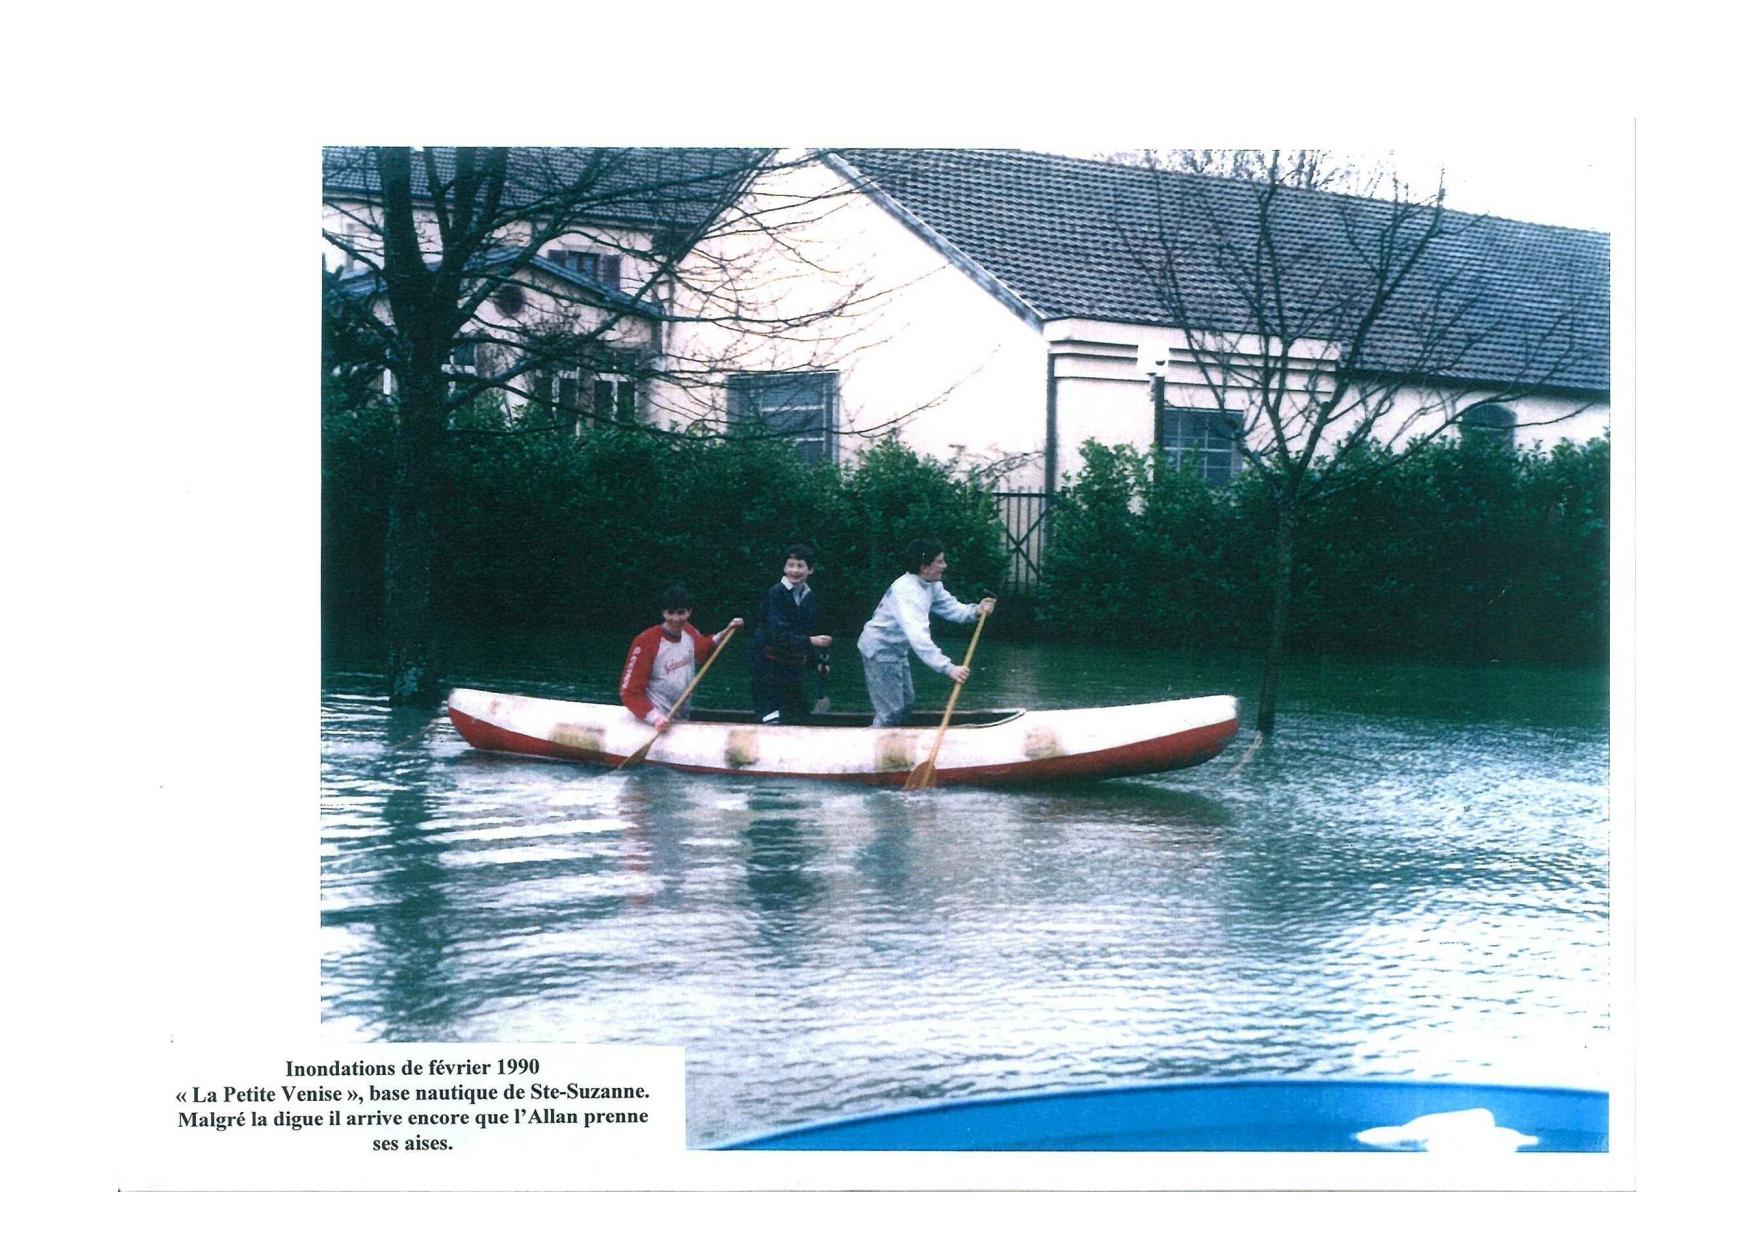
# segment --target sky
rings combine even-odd
[[[1437,148],[1407,147],[1391,150],[1395,168],[1404,170],[1414,184],[1433,184],[1441,171],[1447,191],[1446,202],[1455,210],[1488,214],[1540,223],[1608,231],[1618,223],[1631,197],[1631,130],[1627,130],[1617,148],[1606,136],[1599,145],[1570,146],[1561,151],[1503,143],[1457,142]]]
[[[1391,167],[1422,195],[1433,189],[1441,175],[1450,209],[1546,224],[1606,231],[1620,227],[1630,206],[1633,147],[1631,126],[1589,128],[1560,142],[1517,143],[1496,135],[1460,132],[1446,137],[1432,133],[1424,142],[1374,146],[1367,135],[1342,129],[1327,135],[1301,135],[1301,146],[1335,151],[1365,166]],[[1124,142],[1102,145],[1073,139],[1038,148],[1085,158],[1131,148]],[[1260,144],[1277,140],[1278,135],[1261,135]]]

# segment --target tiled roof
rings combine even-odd
[[[740,148],[620,148],[512,147],[508,164],[507,205],[515,207],[537,202],[546,194],[589,173],[590,191],[580,213],[584,218],[650,226],[668,226],[685,233],[707,222],[723,205],[727,192],[737,188],[764,152]],[[324,147],[323,154],[324,194],[376,196],[379,188],[375,166],[366,147]],[[415,197],[429,197],[424,159],[417,155],[410,163]],[[436,147],[432,150],[442,178],[454,173],[456,147]]]
[[[1243,182],[1019,150],[844,149],[833,153],[1043,319],[1071,317],[1154,324],[1174,323],[1149,271],[1162,265],[1164,227],[1177,230],[1194,325],[1246,331],[1249,321],[1242,301],[1218,269],[1208,221],[1253,232],[1255,187]],[[1456,311],[1469,348],[1425,369],[1450,377],[1525,384],[1540,376],[1546,386],[1607,393],[1609,238],[1601,233],[1450,212],[1440,235],[1386,315],[1369,361],[1388,370],[1412,366],[1424,318]],[[1283,191],[1274,230],[1294,276],[1286,284],[1296,314],[1321,322],[1318,304],[1370,284],[1359,259],[1391,216],[1390,205],[1375,200],[1315,191]],[[1568,328],[1558,337],[1550,327],[1563,319]]]

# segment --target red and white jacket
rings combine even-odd
[[[684,624],[681,636],[671,638],[660,623],[638,634],[630,647],[620,685],[620,700],[636,716],[654,725],[671,711],[693,677],[696,667],[703,664],[714,648],[714,639],[701,633],[691,624]]]

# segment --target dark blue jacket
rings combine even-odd
[[[820,665],[823,653],[809,643],[809,637],[821,631],[815,591],[807,593],[801,602],[793,602],[793,592],[782,582],[772,585],[763,598],[756,618],[748,655],[752,668],[758,668],[763,662],[797,672],[809,665]]]

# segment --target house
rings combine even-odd
[[[1609,425],[1609,240],[1604,234],[1449,212],[1432,236],[1418,234],[1424,216],[1375,199],[1289,188],[1274,197],[1273,299],[1259,298],[1246,260],[1259,225],[1259,188],[1246,182],[1016,150],[849,149],[790,152],[720,149],[516,148],[509,154],[506,198],[468,276],[472,312],[457,339],[451,370],[459,395],[499,394],[519,417],[532,408],[584,434],[596,423],[766,428],[810,458],[845,464],[873,437],[895,436],[919,451],[978,471],[1007,501],[1014,546],[1027,557],[1039,548],[1039,518],[1087,439],[1131,445],[1223,482],[1275,432],[1261,415],[1261,377],[1269,368],[1310,402],[1339,389],[1361,394],[1336,425],[1390,443],[1451,426],[1525,445],[1594,437]],[[381,185],[363,147],[324,150],[326,274],[336,302],[383,316]],[[454,177],[455,152],[437,147],[412,160],[424,247],[437,263],[440,233],[427,176]],[[1394,295],[1372,306],[1373,280],[1404,247],[1409,260],[1393,273]],[[1372,312],[1367,340],[1347,339],[1365,310]]]
[[[654,421],[649,381],[666,359],[665,329],[675,297],[675,266],[739,193],[762,153],[735,149],[649,148],[511,148],[503,188],[488,214],[471,225],[482,234],[458,276],[462,296],[474,303],[451,351],[449,374],[462,399],[489,395],[521,413],[535,406],[583,431],[599,421]],[[326,309],[340,322],[351,316],[367,335],[363,357],[382,361],[382,346],[369,338],[370,318],[385,319],[383,185],[368,147],[330,147],[323,150],[323,224]],[[431,271],[442,262],[444,227],[458,228],[454,207],[442,228],[433,185],[442,200],[460,172],[456,147],[417,150],[409,165],[416,228]],[[385,392],[394,385],[389,369],[379,370]]]
[[[894,433],[921,451],[983,467],[999,486],[1047,492],[1078,465],[1077,447],[1088,438],[1160,450],[1220,481],[1242,466],[1237,437],[1272,434],[1246,402],[1249,369],[1278,346],[1221,245],[1258,227],[1255,191],[1244,182],[1024,151],[889,149],[822,151],[815,167],[793,166],[779,185],[757,180],[750,195],[839,204],[816,218],[776,265],[775,282],[790,263],[795,297],[820,296],[829,284],[863,290],[859,305],[832,344],[771,348],[760,365],[730,379],[723,402],[701,391],[687,417],[739,419],[751,392],[777,426],[810,427],[812,450],[842,459],[873,433]],[[1608,425],[1608,239],[1604,234],[1454,213],[1408,269],[1358,357],[1320,331],[1333,304],[1368,291],[1372,256],[1416,219],[1385,202],[1319,191],[1286,189],[1274,205],[1293,338],[1286,372],[1314,393],[1330,390],[1340,368],[1370,392],[1370,433],[1391,442],[1446,423],[1532,445],[1593,437]],[[1166,254],[1181,256],[1169,281]]]

